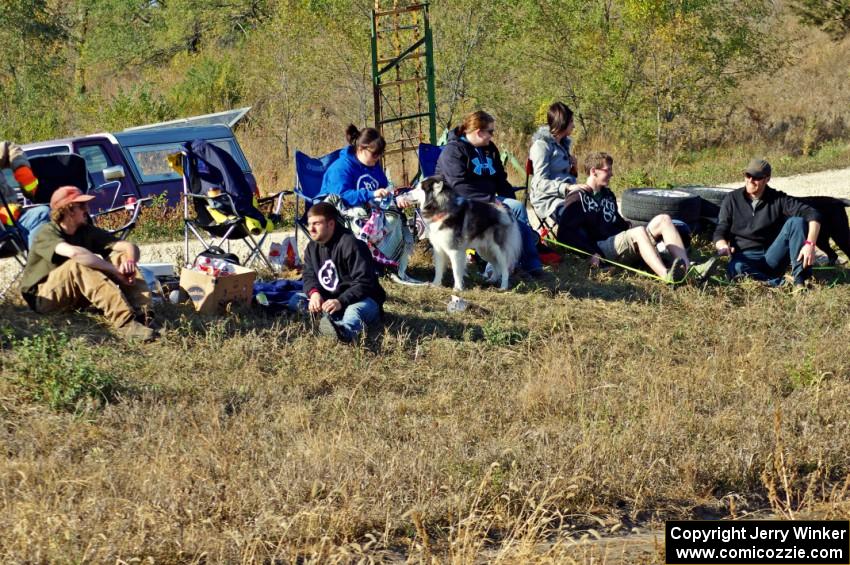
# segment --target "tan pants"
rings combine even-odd
[[[38,286],[35,301],[35,311],[44,314],[71,310],[90,305],[103,311],[104,315],[113,326],[120,327],[135,317],[136,313],[149,305],[151,300],[150,291],[141,274],[137,274],[133,286],[120,285],[101,271],[84,266],[70,258],[59,267],[51,271],[47,279]],[[109,259],[118,267],[124,259],[123,254],[113,253]]]

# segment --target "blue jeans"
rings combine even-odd
[[[742,251],[736,251],[731,257],[728,268],[730,278],[750,277],[757,280],[767,281],[771,286],[779,286],[783,281],[783,276],[790,263],[795,284],[802,283],[811,276],[811,268],[803,268],[802,261],[798,260],[799,253],[806,239],[806,224],[802,217],[793,217],[787,219],[782,229],[772,244],[766,249],[750,249]]]
[[[50,209],[48,205],[40,205],[26,209],[22,214],[18,221],[23,236],[27,241],[28,248],[31,248],[38,228],[44,224],[50,222]]]
[[[537,249],[538,240],[538,235],[530,226],[526,209],[522,202],[515,199],[498,197],[498,200],[507,207],[518,222],[522,243],[522,252],[520,258],[520,266],[524,271],[529,272],[540,270],[542,266]]]
[[[341,312],[337,312],[329,316],[331,320],[345,335],[346,339],[351,340],[357,337],[367,325],[377,320],[380,315],[380,307],[372,298],[365,298],[364,300],[349,305]],[[305,293],[297,293],[289,300],[288,309],[294,312],[306,313],[309,299]]]

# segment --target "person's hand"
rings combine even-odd
[[[380,199],[385,198],[389,193],[388,189],[380,188],[376,190],[375,190],[372,196],[376,199]]]
[[[800,251],[797,259],[802,261],[803,268],[807,268],[815,264],[815,246],[811,241],[806,241]]]
[[[395,201],[397,206],[402,209],[405,209],[411,207],[415,207],[415,201],[410,198],[405,198],[403,194],[402,196],[397,196]]]
[[[599,268],[601,263],[601,258],[599,254],[595,254],[591,256],[590,261],[590,266],[593,268]]]
[[[329,299],[322,304],[321,308],[325,313],[332,314],[342,309],[342,306],[339,300],[335,299]]]
[[[323,299],[319,293],[316,292],[312,294],[311,293],[308,305],[308,311],[314,314],[322,312]]]
[[[722,247],[718,247],[717,250],[717,255],[720,256],[731,256],[734,251],[734,248],[729,246],[724,246]]]
[[[121,285],[130,286],[134,283],[135,275],[130,275],[123,273],[120,269],[116,268],[113,274],[113,278]]]
[[[118,268],[118,270],[125,278],[128,281],[127,284],[133,284],[135,280],[137,273],[137,262],[133,259],[126,259]]]

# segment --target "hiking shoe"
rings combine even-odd
[[[349,343],[351,340],[345,333],[343,329],[333,322],[327,313],[323,313],[318,326],[319,334],[323,336],[336,338],[339,341]]]
[[[696,265],[692,265],[691,270],[694,279],[698,282],[703,282],[707,280],[716,273],[717,269],[720,265],[718,256],[713,256],[704,262]]]
[[[139,323],[155,331],[158,331],[162,329],[162,325],[155,319],[152,312],[148,310],[148,311],[139,312],[135,315],[134,320]]]
[[[133,342],[150,342],[156,339],[158,335],[156,331],[140,323],[133,319],[118,328],[117,332],[128,341]]]
[[[668,270],[665,280],[668,284],[679,284],[684,282],[687,272],[685,262],[680,258],[676,258]]]

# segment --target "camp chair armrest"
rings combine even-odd
[[[258,203],[265,203],[270,202],[276,199],[282,198],[284,196],[289,195],[293,195],[296,193],[292,190],[282,190],[273,194],[259,198],[258,199]]]
[[[121,210],[127,209],[125,204],[107,209],[98,211],[89,215],[94,218],[112,213]],[[139,206],[149,203],[153,201],[153,197],[146,197],[137,200],[135,204]]]
[[[258,204],[263,204],[275,201],[275,204],[273,210],[269,218],[275,223],[280,223],[280,213],[283,203],[284,197],[288,195],[293,195],[296,193],[292,190],[283,190],[271,195],[257,199]]]
[[[311,205],[322,201],[320,198],[307,196],[300,188],[295,188],[293,192],[297,196]]]

